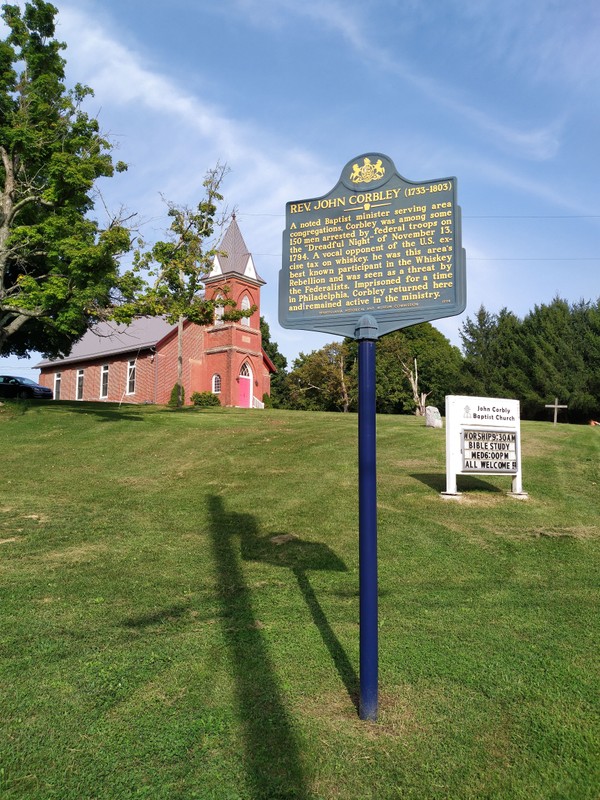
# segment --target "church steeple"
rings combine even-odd
[[[209,283],[216,279],[221,279],[227,276],[242,277],[263,286],[265,281],[259,276],[254,265],[252,256],[249,252],[238,225],[234,214],[231,222],[219,246],[214,259],[213,268],[205,280]]]

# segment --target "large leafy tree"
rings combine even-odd
[[[130,248],[130,233],[116,218],[103,229],[92,218],[94,182],[126,167],[121,163],[113,164],[110,143],[99,131],[98,121],[82,111],[82,103],[92,90],[79,84],[69,91],[65,85],[65,61],[61,55],[66,45],[54,39],[56,8],[43,0],[32,0],[23,6],[4,4],[1,13],[9,31],[0,44],[0,354],[23,354],[37,349],[47,356],[64,355],[111,301],[111,292],[118,284],[118,256]]]
[[[293,368],[288,377],[291,404],[293,408],[306,410],[341,411],[346,412],[350,410],[356,391],[355,371],[348,371],[349,347],[347,342],[335,342],[326,345],[322,348],[309,354],[300,353],[299,357],[293,362]]]
[[[408,372],[414,372],[414,364],[417,360],[419,392],[427,394],[427,404],[443,407],[445,395],[455,392],[458,384],[462,358],[459,349],[454,347],[444,335],[429,323],[421,323],[385,335],[377,341],[376,354],[376,408],[379,413],[413,413],[417,411]],[[351,355],[348,366],[356,356],[358,347],[357,342],[348,342]],[[351,368],[357,369],[354,363]]]
[[[379,413],[416,413],[413,391],[407,374],[418,362],[419,390],[427,395],[428,403],[443,406],[445,395],[455,392],[458,384],[462,358],[459,350],[450,344],[447,338],[429,323],[423,323],[384,335],[376,344],[376,408]],[[322,410],[355,410],[357,406],[358,362],[358,342],[348,339],[341,343],[332,343],[308,355],[301,353],[288,377],[292,406],[299,409]]]

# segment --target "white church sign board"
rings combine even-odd
[[[520,403],[515,399],[459,396],[446,396],[446,490],[445,495],[457,495],[457,475],[465,474],[510,475],[512,479],[512,495],[524,496],[522,489],[520,432]]]

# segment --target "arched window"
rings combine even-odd
[[[246,363],[245,361],[240,370],[240,377],[244,377],[249,378],[251,377],[251,374],[249,366],[247,362]]]
[[[217,394],[221,393],[221,378],[220,374],[214,374],[212,378],[212,393]]]
[[[248,311],[251,307],[251,303],[249,297],[245,294],[241,302],[241,307],[240,305],[242,311]],[[250,317],[241,317],[241,324],[246,326],[250,326]]]
[[[223,317],[225,310],[224,306],[220,305],[215,307],[214,318],[214,325],[223,325]],[[219,294],[213,299],[217,300],[217,299],[221,300],[222,298]]]

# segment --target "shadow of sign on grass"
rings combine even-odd
[[[81,402],[71,401],[66,402],[61,402],[58,407],[76,414],[88,415],[92,415],[99,418],[101,422],[120,422],[127,421],[144,422],[143,415],[130,408],[126,411],[117,404],[108,404],[99,402],[95,403],[91,402],[82,404]]]
[[[460,490],[469,491],[483,490],[496,493],[501,492],[503,490],[486,481],[470,475],[460,475],[456,477],[460,484]],[[446,491],[446,477],[445,473],[411,473],[411,477],[440,493]]]
[[[332,549],[322,543],[302,540],[291,534],[277,533],[262,537],[251,537],[241,534],[241,551],[243,560],[258,561],[280,567],[287,567],[294,575],[312,618],[332,659],[338,673],[353,703],[358,711],[358,677],[348,657],[336,636],[320,604],[309,579],[308,573],[312,571],[328,571],[347,572],[347,566]]]
[[[260,537],[255,516],[225,511],[222,497],[210,496],[208,500],[212,549],[218,576],[218,595],[223,617],[226,621],[225,634],[232,658],[236,690],[236,700],[244,734],[246,771],[253,798],[274,798],[293,797],[302,800],[309,797],[297,739],[282,699],[276,674],[270,659],[265,638],[255,617],[251,593],[246,584],[242,568],[242,560],[256,561],[290,568],[296,578],[305,601],[348,691],[354,699],[357,693],[357,678],[350,662],[331,628],[305,573],[312,569],[345,570],[345,565],[327,545],[303,541],[285,534]]]

